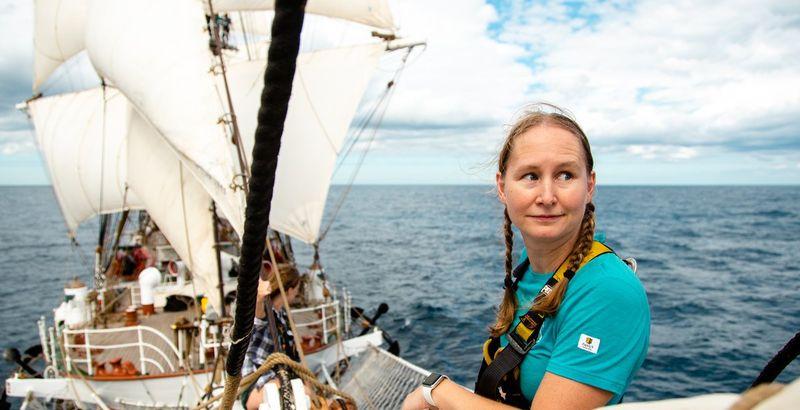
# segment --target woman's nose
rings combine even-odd
[[[539,193],[538,193],[536,202],[538,204],[547,206],[556,204],[556,197],[554,189],[553,183],[549,181],[546,181],[541,184]]]

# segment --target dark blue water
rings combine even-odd
[[[620,255],[637,257],[640,277],[648,292],[653,315],[650,354],[627,393],[626,401],[659,399],[715,392],[739,392],[745,389],[770,358],[800,327],[800,187],[600,187],[596,199],[599,229],[605,232],[609,243]],[[379,321],[401,344],[404,357],[424,367],[446,373],[462,384],[471,385],[478,367],[480,348],[500,297],[502,277],[501,209],[487,186],[355,186],[322,247],[322,260],[332,279],[352,291],[355,303],[372,311],[380,302],[388,302],[391,310]],[[90,282],[91,255],[97,226],[94,222],[82,226],[78,237],[84,256],[70,247],[53,195],[48,187],[0,188],[0,345],[26,347],[38,342],[35,320],[41,315],[50,315],[66,279],[75,274]],[[800,363],[794,362],[778,380],[786,381],[800,377]],[[310,261],[310,252],[296,245],[300,261]],[[334,201],[341,190],[334,187],[330,198]],[[3,362],[0,368],[4,374],[11,368]]]

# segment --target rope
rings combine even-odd
[[[368,115],[359,131],[348,148],[343,158],[347,157],[360,138],[363,132],[366,128],[370,120],[378,110],[382,108],[375,123],[365,149],[362,153],[353,172],[350,176],[344,190],[338,199],[330,218],[325,228],[319,236],[316,242],[317,244],[323,240],[327,235],[337,217],[340,210],[354,183],[354,181],[362,165],[369,150],[377,135],[377,131],[388,109],[388,103],[393,95],[400,77],[405,67],[406,61],[411,51],[410,47],[402,59],[402,64],[398,69],[392,79],[387,85],[386,91],[379,101]],[[334,173],[334,175],[340,166],[344,163],[342,159]]]
[[[233,405],[241,378],[241,370],[253,325],[258,280],[268,227],[279,149],[295,73],[300,43],[300,33],[303,25],[305,0],[276,0],[275,15],[272,25],[272,41],[269,48],[264,88],[262,92],[252,156],[252,162],[241,252],[241,269],[237,285],[237,307],[231,339],[235,341],[231,345],[226,364],[227,379],[222,405],[223,409],[229,410]]]
[[[798,332],[768,363],[758,376],[753,382],[750,387],[752,388],[764,383],[768,383],[773,382],[786,366],[792,362],[800,353],[800,332]]]
[[[238,376],[238,389],[235,396],[239,396],[252,384],[257,381],[259,377],[271,370],[274,366],[282,365],[287,367],[294,371],[298,377],[304,381],[309,383],[315,388],[322,393],[331,396],[337,396],[341,397],[355,405],[356,401],[353,397],[346,393],[320,382],[310,370],[293,360],[283,353],[276,352],[271,354],[263,364],[254,372],[244,377]],[[206,409],[215,402],[223,398],[224,394],[215,396],[194,408],[194,410]],[[228,389],[227,386],[231,384],[231,379],[229,375],[226,385],[226,393]]]

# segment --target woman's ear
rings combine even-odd
[[[503,175],[498,171],[496,174],[496,187],[499,201],[504,204],[506,204],[506,199],[504,182]]]
[[[592,202],[594,193],[595,193],[596,183],[596,175],[595,171],[592,171],[589,176],[587,180],[587,185],[588,183],[587,190],[588,194],[587,195],[588,198],[587,203],[588,203]]]

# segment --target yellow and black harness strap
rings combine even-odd
[[[482,396],[496,400],[498,399],[498,388],[503,377],[518,367],[526,355],[535,344],[546,316],[529,309],[525,314],[521,316],[519,324],[506,334],[509,348],[499,348],[499,342],[491,344],[492,338],[484,344],[484,360],[486,365],[476,384],[476,393]],[[540,291],[537,297],[548,294],[562,280],[570,280],[576,273],[569,269],[565,260]],[[594,241],[590,250],[581,262],[578,270],[595,258],[606,253],[614,253],[611,249],[598,241]],[[530,262],[526,259],[515,271],[524,273],[528,268]]]

